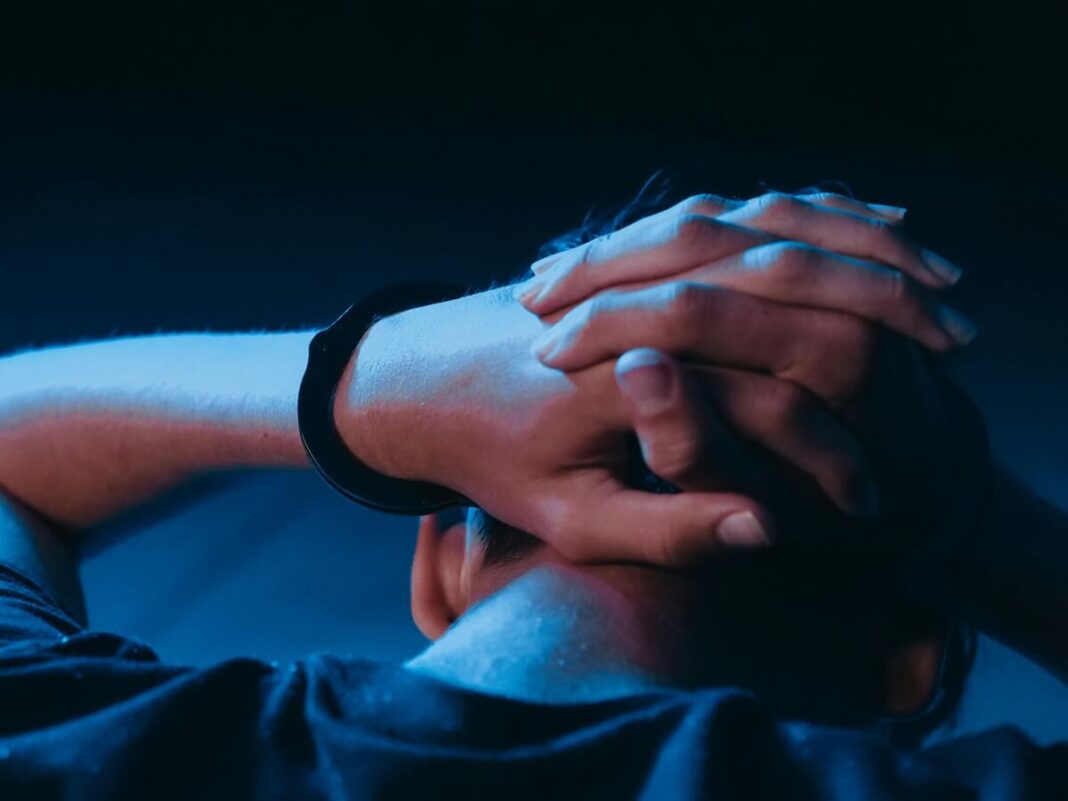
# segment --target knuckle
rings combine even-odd
[[[596,266],[597,250],[601,246],[597,244],[598,240],[594,239],[587,242],[580,247],[573,262],[559,280],[580,290],[584,290],[590,282],[593,271]]]
[[[802,202],[789,194],[777,191],[772,191],[759,196],[750,201],[756,212],[765,217],[782,217],[793,213]]]
[[[680,546],[678,537],[670,525],[663,532],[650,537],[649,558],[652,563],[667,566],[682,565],[685,561],[683,550]]]
[[[913,316],[923,313],[926,307],[921,290],[913,279],[901,272],[894,269],[888,277],[887,298],[890,307],[899,309]]]
[[[712,232],[715,225],[711,218],[703,215],[691,213],[686,213],[681,215],[675,224],[673,238],[676,243],[687,249],[699,247],[705,243]]]
[[[668,480],[680,480],[693,473],[699,465],[703,448],[699,437],[691,435],[680,435],[671,438],[644,444],[642,450],[644,458],[650,470],[657,475]]]
[[[666,566],[674,566],[686,564],[690,560],[692,547],[687,548],[685,533],[679,524],[671,520],[667,520],[655,530],[649,533],[643,540],[646,558],[650,563]]]
[[[836,408],[854,400],[862,394],[872,373],[880,334],[877,326],[861,318],[846,314],[828,314],[823,325],[812,343],[816,346],[808,349],[806,373],[812,373],[819,388],[818,393]]]
[[[609,291],[600,294],[586,301],[575,310],[575,317],[573,321],[573,341],[575,345],[581,345],[584,340],[593,335],[605,324],[616,306],[619,292]]]
[[[801,278],[809,272],[814,262],[814,251],[809,247],[803,244],[795,242],[776,242],[762,248],[766,271],[782,281],[788,281]]]
[[[763,406],[765,419],[772,430],[777,431],[784,431],[796,428],[803,417],[807,406],[807,400],[802,390],[794,384],[784,381],[778,381],[770,385],[765,393]]]
[[[545,273],[548,277],[555,292],[569,292],[577,283],[582,278],[581,274],[585,266],[585,259],[586,243],[568,251],[553,265]]]
[[[597,312],[596,306],[601,303],[600,295],[583,302],[573,310],[566,315],[561,322],[570,331],[580,332],[589,328],[592,320]]]
[[[715,195],[708,193],[700,193],[687,198],[677,205],[680,215],[694,215],[717,210],[722,203],[722,199]]]
[[[717,312],[717,306],[721,301],[722,292],[712,287],[693,282],[676,282],[665,287],[663,320],[659,321],[665,338],[679,348],[685,348],[696,344],[700,339],[702,332],[706,330],[711,319]]]
[[[892,270],[885,275],[884,285],[885,287],[885,300],[891,304],[900,304],[908,302],[908,298],[911,290],[905,276],[897,270]]]
[[[689,327],[694,325],[710,311],[713,294],[706,286],[693,282],[675,282],[668,287],[667,294],[667,301],[671,319],[683,326]]]
[[[587,324],[592,324],[599,320],[603,320],[614,308],[619,293],[612,291],[600,293],[600,294],[590,299],[584,304],[583,321]]]

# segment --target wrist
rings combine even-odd
[[[398,435],[404,425],[396,394],[389,384],[399,379],[406,368],[396,357],[400,352],[399,331],[395,315],[376,322],[367,330],[354,350],[338,384],[333,409],[335,425],[343,441],[356,458],[371,469],[390,477],[408,479],[420,478],[421,465],[415,463],[416,454],[409,446],[408,438]]]
[[[521,393],[544,389],[545,370],[530,357],[530,343],[545,325],[516,302],[509,288],[500,288],[417,307],[381,318],[368,328],[344,367],[333,401],[334,422],[341,443],[365,468],[384,477],[418,482],[473,498],[498,478],[485,472],[486,454],[497,451],[503,443],[527,441],[522,428],[532,422],[522,413],[529,401]]]
[[[462,416],[448,411],[450,388],[461,369],[455,350],[457,340],[470,344],[450,323],[465,316],[453,308],[454,303],[464,303],[471,298],[416,307],[383,317],[370,325],[351,355],[335,392],[334,421],[342,440],[357,459],[372,470],[392,478],[446,484],[436,465],[448,464],[448,444],[458,441],[449,428]]]
[[[357,346],[344,371],[335,396],[334,416],[341,438],[356,457],[367,466],[390,477],[440,484],[463,493],[459,467],[465,454],[477,449],[480,436],[496,421],[508,399],[506,391],[495,395],[493,390],[515,385],[506,375],[527,355],[530,341],[545,326],[515,302],[508,287],[414,308],[380,319],[369,328]],[[499,380],[486,382],[487,372]]]

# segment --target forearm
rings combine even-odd
[[[1002,469],[997,469],[989,506],[980,528],[949,563],[941,580],[942,603],[953,617],[992,636],[1035,660],[1063,680],[1068,682],[1068,515],[1032,492]]]
[[[199,473],[227,468],[268,466],[307,467],[296,423],[296,399],[312,332],[276,334],[174,335],[131,338],[27,352],[0,359],[0,487],[46,519],[75,528],[89,526],[150,498]]]

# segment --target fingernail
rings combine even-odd
[[[945,305],[938,307],[937,314],[938,323],[947,334],[956,342],[961,345],[966,345],[973,341],[978,333],[978,326],[961,313]]]
[[[880,504],[879,493],[875,483],[869,480],[865,482],[864,486],[860,493],[855,497],[853,504],[854,511],[858,516],[866,518],[873,518],[878,516],[880,509]]]
[[[537,276],[517,285],[513,291],[514,298],[522,304],[527,305],[533,302],[541,292],[547,282],[547,278],[540,276]]]
[[[672,378],[670,370],[654,353],[638,351],[623,356],[617,365],[617,373],[621,388],[643,414],[655,413],[665,407],[670,399],[672,391]]]
[[[747,511],[731,514],[719,524],[716,533],[720,542],[726,546],[745,548],[765,547],[771,545],[771,539],[765,527],[752,512]]]
[[[907,209],[903,207],[892,206],[894,205],[868,203],[870,209],[881,215],[893,218],[898,221],[903,220],[907,213]]]
[[[963,275],[963,270],[943,257],[927,249],[921,250],[921,258],[926,266],[937,275],[951,284],[957,283]]]

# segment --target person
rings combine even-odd
[[[1068,746],[1041,747],[1009,727],[922,747],[922,736],[953,710],[966,666],[966,631],[986,631],[1064,678],[1068,673],[1065,515],[1014,480],[987,455],[977,411],[937,368],[938,355],[968,345],[976,328],[944,299],[960,270],[906,239],[901,210],[833,194],[770,194],[742,201],[702,195],[547,256],[523,282],[388,316],[372,324],[349,359],[334,406],[334,424],[354,456],[383,475],[446,485],[475,503],[462,521],[443,513],[422,517],[412,567],[412,612],[432,644],[403,667],[318,654],[282,670],[247,658],[200,669],[164,664],[141,642],[89,629],[77,577],[76,548],[97,524],[202,472],[237,467],[308,466],[297,428],[296,399],[311,333],[158,335],[27,351],[0,360],[0,794],[4,798],[857,798],[1062,798],[1068,790]]]

